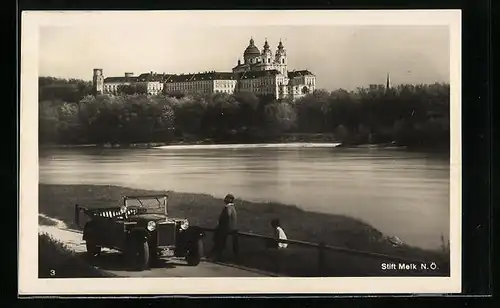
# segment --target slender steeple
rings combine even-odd
[[[284,48],[281,37],[279,43],[278,48],[279,50],[280,48],[280,50]]]
[[[389,73],[387,73],[386,84],[386,86],[385,91],[387,92],[390,88],[390,78]]]
[[[269,47],[268,41],[266,36],[265,40],[264,49],[269,49],[270,45]]]

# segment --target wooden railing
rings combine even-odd
[[[330,251],[345,254],[361,256],[371,258],[384,260],[384,262],[396,262],[408,264],[418,264],[428,262],[430,260],[419,260],[378,253],[371,252],[352,249],[341,247],[337,247],[323,243],[316,243],[304,241],[287,239],[287,240],[276,239],[268,236],[245,232],[237,232],[237,236],[259,239],[266,241],[272,241],[315,249],[318,251],[317,260],[318,267],[317,269],[319,276],[324,272],[326,257],[325,258],[326,251]],[[215,228],[210,228],[202,227],[203,230],[207,232],[214,232]]]

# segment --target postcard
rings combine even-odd
[[[461,10],[313,11],[250,11],[23,11],[21,36],[19,295],[168,295],[191,294],[344,294],[461,293]]]

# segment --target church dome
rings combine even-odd
[[[250,43],[247,48],[246,48],[244,52],[244,56],[259,56],[260,54],[260,53],[259,49],[255,46],[253,38],[250,41]]]

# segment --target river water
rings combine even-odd
[[[447,240],[449,236],[449,215],[450,211],[449,182],[450,167],[449,159],[429,154],[408,152],[403,150],[389,150],[360,148],[352,149],[329,147],[289,147],[285,148],[261,147],[210,148],[186,146],[187,147],[141,149],[102,149],[90,148],[41,150],[39,157],[39,183],[56,184],[111,184],[146,189],[171,190],[182,192],[207,193],[221,198],[230,191],[239,198],[251,201],[273,201],[296,205],[309,211],[348,215],[363,220],[387,235],[396,235],[406,243],[424,248],[437,248],[441,243],[441,234]]]

